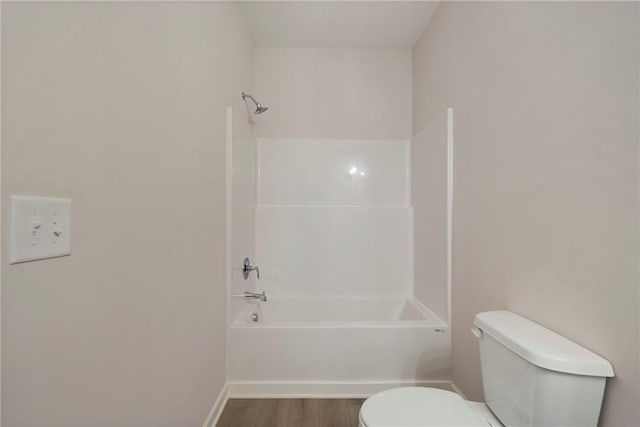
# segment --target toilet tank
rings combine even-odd
[[[483,386],[486,404],[506,427],[517,426],[551,427],[556,426],[597,426],[605,387],[606,378],[614,376],[612,366],[608,361],[579,345],[531,321],[508,311],[494,311],[477,314],[472,331],[479,341]]]

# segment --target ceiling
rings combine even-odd
[[[249,1],[241,3],[256,45],[266,47],[354,48],[412,48],[417,41],[438,5],[438,1]]]

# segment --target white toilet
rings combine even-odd
[[[536,427],[569,426],[584,427],[597,425],[605,387],[606,378],[614,376],[611,364],[606,360],[573,342],[518,315],[507,311],[495,311],[477,314],[472,331],[479,341],[483,385],[486,403],[465,401],[457,393],[425,387],[406,387],[387,390],[376,394],[367,399],[360,410],[360,427],[494,426],[525,426]]]

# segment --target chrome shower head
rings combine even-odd
[[[268,109],[269,108],[264,106],[258,102],[250,95],[243,92],[242,93],[242,99],[244,100],[247,98],[251,99],[256,105],[256,108],[254,112],[256,114],[260,114],[268,110]]]
[[[257,103],[256,109],[255,112],[254,110],[255,114],[260,114],[268,110],[268,107],[263,106],[259,103]]]

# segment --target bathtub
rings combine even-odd
[[[413,384],[438,386],[450,382],[450,331],[448,325],[415,299],[402,297],[310,297],[270,296],[267,302],[247,302],[240,315],[231,324],[229,339],[229,389],[230,395],[236,397],[337,396],[364,396],[392,386]]]

